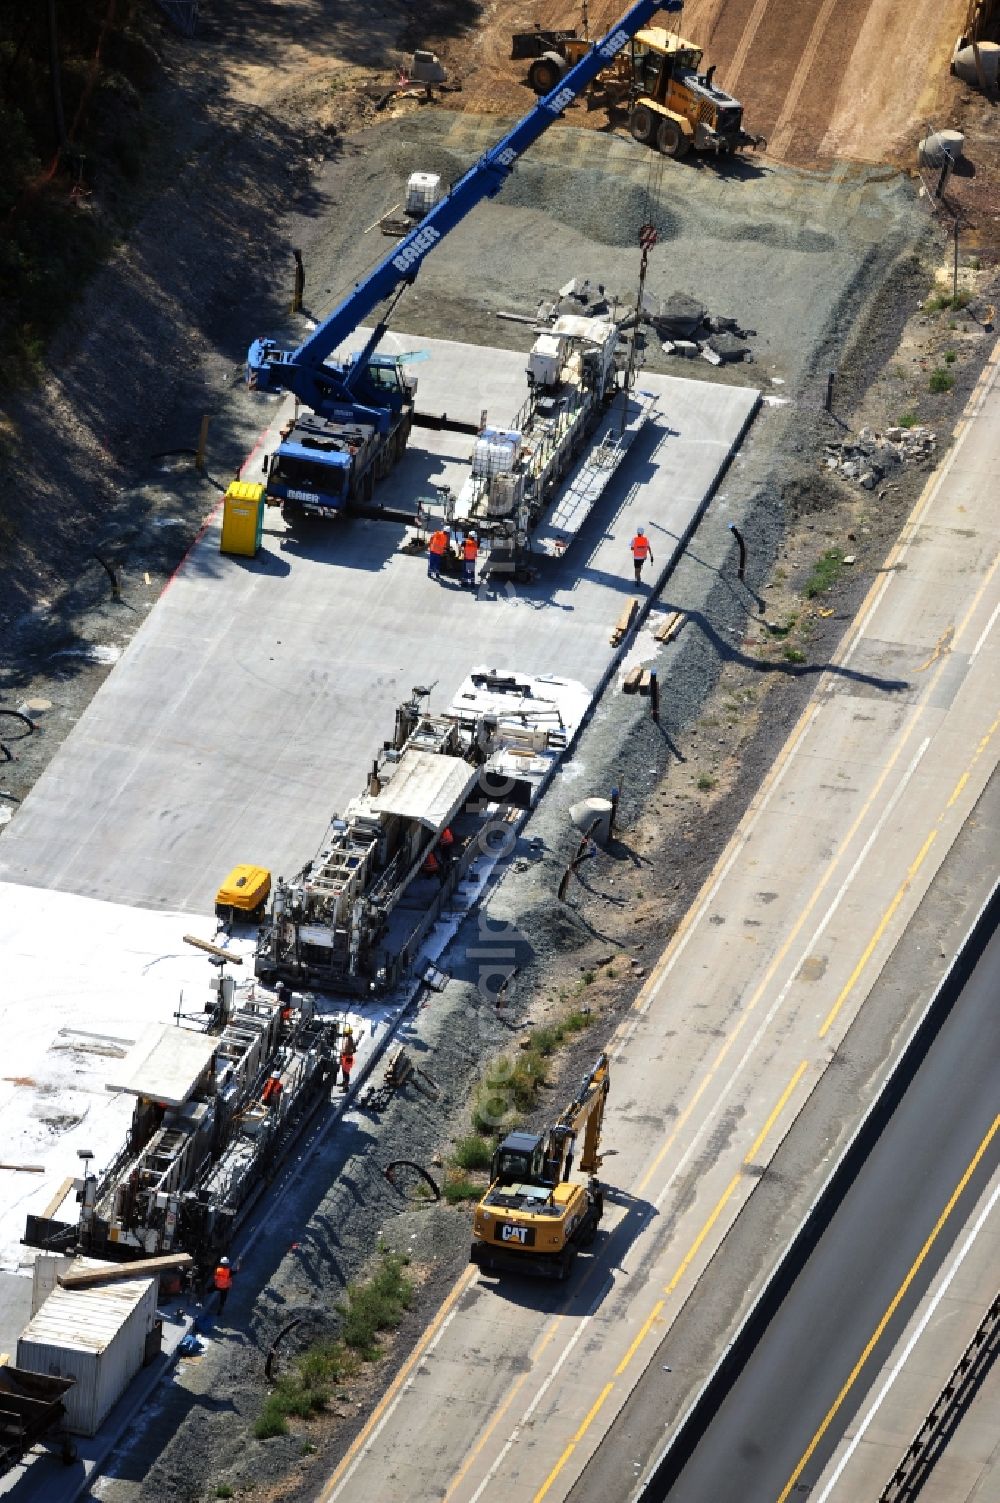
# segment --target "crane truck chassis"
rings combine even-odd
[[[540,1135],[521,1132],[508,1133],[494,1153],[491,1166],[491,1185],[475,1211],[470,1261],[488,1273],[514,1272],[562,1280],[569,1275],[579,1249],[592,1245],[603,1213],[603,1193],[595,1176],[603,1161],[598,1150],[610,1080],[609,1057],[602,1053],[559,1118]],[[584,1139],[579,1168],[589,1176],[586,1185],[570,1180],[575,1142],[581,1131]]]

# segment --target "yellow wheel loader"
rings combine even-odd
[[[671,157],[680,158],[690,150],[720,154],[747,148],[764,149],[766,141],[743,130],[743,105],[714,82],[714,66],[701,73],[702,48],[663,27],[648,27],[637,31],[629,49],[623,49],[593,84],[588,104],[596,102],[601,95],[608,110],[627,109],[629,128],[635,139]],[[537,31],[513,36],[512,56],[532,58],[527,76],[530,86],[541,96],[556,87],[564,73],[590,49],[592,42],[574,32]]]
[[[490,1188],[476,1209],[470,1260],[488,1273],[516,1272],[558,1279],[567,1278],[579,1248],[591,1245],[603,1212],[603,1195],[595,1176],[602,1162],[598,1149],[610,1079],[608,1055],[602,1053],[561,1116],[539,1136],[518,1131],[505,1136],[492,1157]],[[579,1169],[589,1177],[586,1183],[571,1180],[575,1143],[583,1135]]]

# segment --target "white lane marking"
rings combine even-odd
[[[827,1503],[836,1485],[922,1335],[948,1290],[956,1275],[1000,1197],[1000,1182],[998,1182],[984,1208],[974,1224],[946,1276],[890,1372],[822,1493],[816,1498],[815,1503]]]
[[[990,633],[1000,613],[1000,602],[997,603],[984,629],[972,650],[970,657],[970,663],[975,659]]]

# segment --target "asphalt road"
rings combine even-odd
[[[1000,931],[996,933],[859,1176],[676,1484],[666,1493],[650,1489],[647,1498],[689,1503],[779,1503],[813,1487],[854,1412],[961,1229],[966,1216],[1000,1164],[1000,1015],[995,1002],[1000,989]]]

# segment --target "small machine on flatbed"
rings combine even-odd
[[[580,1248],[592,1245],[603,1211],[603,1194],[595,1176],[602,1163],[599,1146],[610,1076],[608,1056],[603,1052],[560,1117],[541,1136],[517,1131],[506,1136],[493,1154],[490,1189],[476,1208],[470,1260],[486,1272],[516,1272],[565,1280]],[[585,1185],[571,1179],[575,1143],[582,1132],[583,1142],[579,1168],[590,1177]]]

